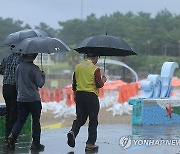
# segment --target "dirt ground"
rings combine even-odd
[[[99,117],[99,124],[131,124],[131,115],[121,115],[121,116],[119,115],[113,116],[111,111],[107,111],[106,112],[107,108],[102,108],[101,110],[100,108]],[[44,126],[52,125],[57,123],[61,123],[62,125],[62,127],[69,127],[71,126],[73,121],[75,118],[75,116],[68,117],[54,118],[54,116],[49,110],[47,113],[43,113],[41,117],[41,124],[42,128]]]

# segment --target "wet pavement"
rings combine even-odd
[[[180,126],[176,125],[162,126],[141,126],[121,125],[100,125],[98,128],[98,138],[97,143],[99,146],[99,150],[95,152],[85,152],[84,148],[87,137],[87,127],[85,126],[82,127],[78,136],[76,139],[76,144],[75,148],[70,148],[67,144],[67,140],[66,135],[70,128],[64,128],[53,130],[46,130],[42,131],[42,136],[41,141],[45,146],[45,150],[40,152],[30,152],[30,140],[31,140],[30,136],[23,136],[19,137],[18,143],[16,145],[16,150],[12,152],[7,149],[7,145],[1,137],[0,142],[0,154],[24,154],[28,153],[39,154],[92,154],[96,153],[101,154],[150,154],[161,154],[159,153],[168,154],[180,154],[180,146],[172,145],[158,145],[154,146],[148,145],[137,145],[131,144],[127,149],[123,149],[120,138],[130,136],[133,140],[138,139],[142,140],[143,139],[175,139],[180,140],[180,129],[179,131]]]

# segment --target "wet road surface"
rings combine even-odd
[[[99,150],[94,152],[85,152],[85,143],[87,139],[87,127],[85,126],[82,127],[79,134],[76,139],[76,144],[75,148],[72,148],[67,145],[67,139],[66,135],[70,128],[64,128],[53,130],[46,130],[42,131],[41,143],[45,145],[45,150],[40,152],[36,151],[30,151],[31,141],[31,136],[23,136],[19,137],[18,142],[16,145],[16,151],[10,151],[7,149],[7,145],[1,137],[0,142],[0,154],[58,154],[96,154],[94,153],[103,154],[153,154],[180,154],[180,146],[170,145],[159,145],[155,146],[143,145],[137,145],[131,144],[127,149],[123,149],[123,148],[120,144],[120,138],[128,136],[131,136],[132,139],[176,139],[180,139],[180,129],[179,131],[180,126],[176,125],[166,126],[141,126],[121,125],[100,125],[98,128],[98,136],[97,145],[99,145]]]

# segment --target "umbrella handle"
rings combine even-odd
[[[42,60],[43,60],[42,56],[42,52],[41,55],[41,69],[43,72]]]
[[[102,76],[105,76],[105,72],[106,68],[105,64],[106,56],[104,58],[104,75]]]

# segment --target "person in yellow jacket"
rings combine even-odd
[[[72,88],[74,92],[74,99],[76,103],[76,120],[73,121],[72,128],[67,135],[68,140],[67,142],[70,147],[75,147],[75,139],[79,132],[81,126],[83,126],[86,122],[87,118],[89,117],[88,138],[87,142],[86,143],[85,151],[90,151],[99,149],[97,148],[99,147],[95,144],[97,137],[98,116],[99,111],[99,107],[98,90],[103,87],[105,82],[107,80],[105,76],[101,77],[100,68],[98,68],[95,64],[97,63],[99,56],[98,56],[94,54],[87,54],[87,59],[86,59],[76,66],[75,69],[73,76],[73,81]]]

